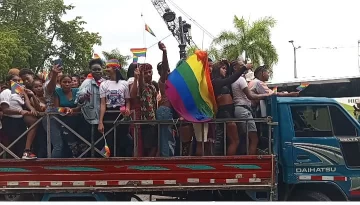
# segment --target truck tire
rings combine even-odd
[[[293,194],[293,195],[290,199],[290,201],[331,201],[331,199],[327,196],[324,194],[320,192],[312,191],[298,191]]]

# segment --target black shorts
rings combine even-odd
[[[217,118],[221,119],[230,118],[235,118],[234,111],[235,113],[235,108],[234,104],[229,104],[227,105],[222,105],[218,107],[218,111],[216,117]]]
[[[23,118],[14,118],[6,116],[5,115],[2,119],[2,125],[4,133],[8,138],[8,140],[10,144],[14,141],[27,130],[25,123]],[[21,157],[24,150],[25,149],[26,135],[25,135],[10,148],[10,150],[14,152],[18,157]]]
[[[158,145],[158,136],[157,125],[141,125],[141,134],[143,142],[143,147],[147,149],[157,147]]]

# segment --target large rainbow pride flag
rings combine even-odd
[[[192,122],[205,122],[211,120],[215,115],[217,107],[210,76],[210,71],[208,63],[208,56],[206,52],[197,50],[194,55],[190,56],[187,60],[180,63],[175,70],[170,73],[166,82],[166,95],[174,108],[178,113],[181,116],[186,120]]]

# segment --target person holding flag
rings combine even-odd
[[[27,128],[23,118],[26,116],[30,116],[34,117],[35,113],[23,109],[24,104],[29,110],[32,110],[29,99],[25,92],[23,87],[19,83],[21,82],[21,78],[16,75],[9,75],[6,80],[10,83],[10,89],[5,89],[0,95],[0,102],[1,108],[4,114],[2,120],[2,124],[5,135],[9,138],[10,143],[18,138],[21,134],[25,132]],[[18,156],[22,156],[23,159],[37,159],[36,155],[32,153],[31,148],[32,143],[35,137],[36,129],[33,129],[28,132],[26,143],[23,137],[16,143],[14,145],[11,150]]]
[[[130,116],[130,109],[131,105],[130,100],[130,95],[128,82],[124,80],[121,74],[120,70],[122,68],[118,60],[114,59],[110,59],[106,64],[106,68],[105,71],[109,77],[109,80],[103,81],[100,85],[99,91],[100,95],[100,113],[99,118],[98,131],[102,134],[104,134],[106,130],[110,130],[114,125],[117,121],[121,120],[126,116]],[[129,129],[129,125],[121,124],[116,127],[117,138],[116,143],[116,152],[112,150],[113,156],[118,156],[123,157],[127,156],[129,147],[127,146]],[[113,137],[108,140],[110,149],[114,149],[114,142],[112,141]],[[114,122],[111,124],[105,124],[104,126],[104,121],[109,121]],[[107,111],[121,111],[119,116],[119,112],[115,112],[105,113]],[[109,134],[110,137],[114,134]]]

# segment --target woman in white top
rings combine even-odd
[[[32,116],[36,115],[33,108],[30,104],[28,96],[24,93],[20,94],[12,93],[11,89],[5,89],[0,95],[0,100],[1,108],[4,114],[2,121],[3,129],[5,134],[9,139],[10,143],[14,141],[22,134],[27,130],[26,125],[24,121],[24,116]],[[18,142],[17,141],[11,149],[16,155],[21,156],[22,153],[22,159],[35,159],[36,155],[33,154],[30,149],[33,141],[35,137],[35,133],[31,132],[35,129],[33,129],[28,132],[26,141],[25,143],[25,138],[21,138]],[[21,80],[19,76],[13,75],[9,75],[6,80],[10,83],[12,81],[19,84]],[[30,110],[32,110],[32,112],[23,109],[24,105]]]
[[[111,78],[101,83],[99,91],[100,91],[100,97],[101,99],[99,123],[98,127],[98,131],[103,134],[105,130],[111,129],[114,125],[115,121],[119,121],[125,116],[130,116],[130,95],[128,82],[124,80],[119,70],[121,67],[117,60],[109,60],[106,65],[105,73]],[[129,131],[129,126],[124,124],[118,125],[116,130],[117,136],[116,144],[117,149],[113,156],[121,156],[128,155],[127,149],[129,148],[127,145],[127,138]],[[113,135],[109,134],[108,141],[111,150],[111,140],[113,139]],[[106,111],[120,111],[122,115],[121,114],[119,118],[119,112],[107,113],[105,114]],[[114,123],[104,125],[104,121],[110,121]]]
[[[231,86],[233,95],[233,99],[235,106],[235,114],[234,112],[236,118],[245,119],[253,119],[251,108],[251,100],[261,100],[265,98],[271,94],[256,94],[250,91],[246,80],[243,76],[237,79]],[[255,121],[251,120],[247,122],[247,128],[249,139],[245,140],[250,140],[249,147],[249,155],[256,155],[258,141],[257,130],[256,126]],[[246,134],[246,123],[241,121],[238,125],[240,129],[242,134]],[[233,65],[233,70],[236,71],[241,68],[241,64],[244,62],[239,61],[238,63]]]

